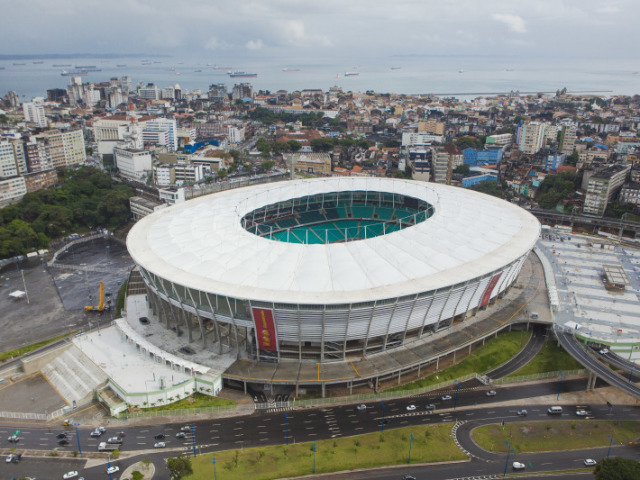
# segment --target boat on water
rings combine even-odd
[[[458,73],[461,74],[465,73],[465,70],[463,69],[459,69]]]
[[[230,71],[231,69],[231,67],[227,67],[223,66],[213,65],[214,70],[221,70]]]
[[[44,61],[34,61],[31,63],[36,64],[44,64]]]
[[[203,71],[199,69],[194,71],[195,73],[199,73]]]
[[[128,65],[124,64],[117,64],[116,67],[123,68],[121,67],[125,67]]]
[[[68,71],[64,70],[61,72],[61,76],[87,76],[88,74],[88,72],[83,70],[72,71]]]
[[[285,72],[298,72],[301,70],[297,68],[283,68],[282,71]]]
[[[393,66],[392,65],[391,70],[398,70],[402,68],[401,66]]]
[[[27,64],[24,63],[13,63],[14,66],[23,66]]]
[[[345,72],[344,75],[345,77],[354,76],[359,76],[359,72]]]
[[[98,68],[94,65],[75,65],[75,68],[81,70],[85,70]]]
[[[62,68],[71,67],[71,64],[53,64],[52,67],[57,68]]]
[[[236,71],[234,72],[227,72],[231,79],[232,78],[255,78],[259,75],[256,73],[252,73],[240,71]]]

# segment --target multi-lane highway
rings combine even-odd
[[[354,405],[260,413],[246,416],[195,422],[195,440],[188,431],[184,439],[175,438],[183,424],[148,427],[107,429],[101,438],[91,438],[89,435],[94,426],[83,426],[79,429],[80,445],[83,451],[96,451],[99,442],[124,431],[123,451],[137,450],[144,451],[142,458],[162,458],[179,451],[192,451],[194,440],[199,453],[264,445],[295,443],[374,432],[380,428],[379,423],[383,415],[381,402],[374,402],[361,411]],[[435,394],[384,402],[385,429],[446,422],[464,422],[455,435],[463,449],[473,455],[474,461],[455,467],[461,476],[480,475],[479,471],[496,473],[496,465],[488,465],[501,461],[493,455],[477,449],[468,439],[468,429],[475,424],[502,422],[519,422],[543,419],[552,421],[569,418],[579,420],[573,408],[567,407],[563,415],[550,417],[546,413],[547,405],[529,405],[529,398],[545,395],[556,395],[561,385],[560,395],[566,392],[584,390],[585,380],[568,380],[559,384],[555,382],[499,389],[495,397],[486,397],[487,386],[459,390],[456,398],[455,390],[439,392]],[[40,461],[27,455],[30,449],[48,452],[58,450],[78,450],[75,429],[68,429],[70,444],[66,447],[58,446],[56,436],[65,428],[47,429],[22,426],[17,451],[27,451],[26,458],[19,464],[6,464],[0,461],[0,478],[10,478],[16,474],[38,476],[29,469],[37,469]],[[60,478],[70,464],[76,465],[86,479],[105,478],[105,465],[82,469],[82,464],[72,459],[50,462],[46,475],[39,478]],[[640,420],[640,409],[632,407],[589,406],[587,418]],[[559,455],[557,460],[533,455],[522,455],[523,459],[535,466],[534,471],[551,470],[566,464],[570,455]],[[5,441],[19,426],[0,427],[0,435],[5,447],[14,446]],[[450,475],[452,467],[442,472],[448,476],[432,475],[429,466],[429,478],[457,478]],[[128,459],[114,462],[122,469],[136,460]],[[516,410],[525,407],[530,412],[527,417],[517,417]],[[159,441],[164,441],[167,448],[154,450],[153,445]],[[163,462],[160,462],[157,478],[163,478]],[[424,406],[431,403],[436,405],[435,411],[427,411]],[[397,472],[387,477],[366,476],[368,478],[397,478]],[[497,402],[512,401],[510,406],[502,406]],[[409,412],[406,407],[412,403],[417,409]],[[452,395],[452,400],[441,400],[445,394]],[[153,438],[160,434],[165,435],[164,439]]]

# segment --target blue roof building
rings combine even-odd
[[[502,146],[488,146],[481,150],[477,150],[473,148],[468,148],[462,151],[464,158],[464,163],[470,166],[497,165],[501,162],[503,151]]]

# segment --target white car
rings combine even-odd
[[[584,465],[587,466],[595,466],[597,463],[597,461],[593,459],[588,458],[584,460]]]
[[[525,469],[525,465],[522,463],[515,461],[517,462],[513,462],[512,467],[515,470],[520,470]]]
[[[74,478],[78,476],[78,472],[76,471],[72,471],[65,473],[62,478],[65,480]]]
[[[610,353],[608,352],[610,351],[606,348],[602,348],[604,349],[599,350],[599,353],[603,355]]]
[[[412,411],[416,410],[416,406],[412,404],[411,405],[407,405],[406,408],[407,411]]]
[[[117,466],[112,466],[107,469],[107,474],[111,474],[116,473],[119,471],[119,467]]]
[[[154,448],[164,448],[166,447],[166,443],[164,442],[158,442],[154,444]]]
[[[356,407],[357,409],[357,410],[361,411],[366,410],[367,406],[365,404],[361,404]]]
[[[489,397],[496,396],[497,394],[498,393],[494,390],[490,390],[486,392],[485,395]]]
[[[577,410],[576,412],[576,416],[587,416],[588,414],[589,413],[585,410]]]
[[[6,458],[6,463],[11,463],[13,460],[14,456],[13,454],[9,454]]]
[[[445,395],[441,397],[442,402],[443,401],[447,401],[452,399],[452,396],[450,395]]]
[[[180,430],[183,432],[189,432],[191,431],[191,427],[187,425],[183,426],[182,426]]]

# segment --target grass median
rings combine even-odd
[[[550,372],[565,371],[583,369],[582,365],[578,362],[553,340],[546,341],[541,350],[531,361],[508,377],[536,374]]]
[[[0,361],[2,361],[23,355],[30,352],[38,349],[42,347],[55,342],[70,335],[69,333],[65,333],[58,336],[38,342],[18,348],[13,350],[2,352],[0,354]],[[73,331],[72,334],[76,334],[76,331]]]
[[[455,445],[451,436],[452,422],[435,425],[426,425],[397,429],[345,438],[322,440],[315,442],[315,473],[325,473],[383,466],[408,464],[410,442],[411,444],[411,463],[426,463],[467,460],[467,457]],[[226,480],[250,479],[255,480],[265,480],[313,474],[314,451],[312,441],[300,444],[250,448],[231,450],[202,455],[192,459],[194,474],[186,478],[190,480],[208,480],[213,478],[212,457],[216,459],[217,476]]]
[[[473,430],[472,435],[473,440],[481,447],[492,452],[505,452],[505,442],[509,442],[517,453],[532,452],[555,451],[601,447],[608,446],[610,442],[609,435],[613,438],[614,444],[625,444],[638,438],[640,429],[640,422],[635,421],[566,420],[568,421],[544,421],[508,423],[504,426],[497,424],[482,426]]]
[[[505,331],[492,338],[486,340],[484,346],[479,347],[463,360],[453,366],[414,382],[390,389],[387,391],[400,391],[416,389],[434,385],[447,380],[454,380],[468,374],[474,373],[484,373],[501,365],[517,354],[527,344],[532,332],[516,331],[507,332]]]

